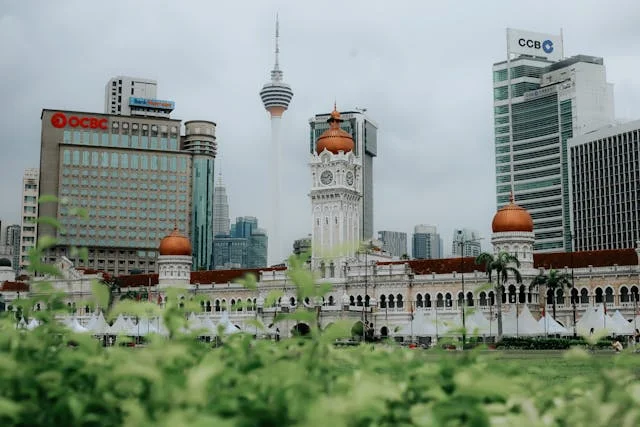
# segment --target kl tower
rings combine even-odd
[[[271,265],[283,262],[284,258],[282,251],[281,229],[280,192],[280,171],[281,143],[279,133],[282,115],[289,105],[293,96],[293,93],[290,86],[283,82],[283,74],[279,66],[279,24],[278,17],[276,17],[275,44],[275,64],[271,74],[271,81],[266,83],[260,92],[260,96],[265,108],[269,112],[271,121],[270,191],[271,218],[269,222],[268,235],[268,264]]]

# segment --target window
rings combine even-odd
[[[63,164],[66,165],[70,165],[71,163],[71,155],[70,150],[64,150],[63,155]]]
[[[129,168],[128,155],[127,153],[121,153],[120,158],[121,156],[120,162],[120,166],[123,168]]]
[[[80,163],[80,153],[78,150],[74,150],[73,153],[72,160],[72,164],[75,165],[79,165]]]
[[[101,155],[101,166],[104,167],[108,167],[109,163],[109,157],[107,152],[102,152]]]
[[[113,168],[117,168],[118,166],[118,157],[119,159],[118,153],[111,153],[111,167]]]

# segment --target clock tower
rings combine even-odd
[[[353,154],[354,142],[350,135],[340,127],[340,114],[335,107],[328,120],[330,128],[317,139],[315,152],[311,156],[310,164],[312,180],[312,185],[310,194],[312,209],[312,268],[320,270],[322,277],[339,277],[343,275],[343,267],[346,262],[354,257],[361,239],[360,218],[362,214],[360,208],[361,193],[358,191],[359,183],[362,178],[360,160]]]

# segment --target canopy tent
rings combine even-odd
[[[585,311],[579,321],[577,322],[576,327],[578,334],[583,335],[589,335],[593,333],[612,332],[612,319],[605,315],[604,310],[589,306]]]
[[[120,335],[129,335],[133,325],[133,322],[126,318],[121,314],[119,314],[116,320],[113,324],[110,329],[111,334]]]
[[[461,336],[463,326],[462,317],[459,312],[453,319],[444,322],[444,329],[442,335],[452,335]],[[469,316],[465,314],[465,319],[464,324],[467,334],[471,335],[475,333],[480,333],[480,326],[476,324],[474,320]]]
[[[237,333],[242,331],[236,326],[237,325],[232,324],[229,318],[229,316],[228,311],[223,311],[222,314],[219,324],[223,327],[223,333],[227,335]],[[216,331],[217,333],[217,329],[216,327]]]
[[[404,336],[412,336],[421,337],[443,335],[447,329],[444,323],[440,320],[436,321],[436,317],[429,311],[419,311],[414,313],[413,319],[410,323],[402,325],[402,326],[395,335]]]
[[[160,317],[154,317],[152,318],[140,318],[137,324],[132,324],[127,335],[134,336],[145,336],[151,334],[157,334],[167,336],[168,332],[165,327]]]
[[[111,333],[110,328],[104,317],[103,313],[101,312],[97,315],[94,314],[87,324],[86,329],[91,332],[95,335],[107,335]]]
[[[71,318],[66,318],[62,321],[66,326],[74,332],[81,333],[88,332],[89,330],[80,324],[77,319],[75,317]]]
[[[613,316],[609,316],[612,322],[612,331],[619,335],[631,335],[635,333],[633,325],[624,318],[617,309]]]
[[[529,310],[527,305],[523,304],[519,316],[517,313],[517,306],[513,306],[509,312],[503,314],[503,335],[508,336],[522,336],[543,335],[544,331],[538,323],[533,317]]]
[[[543,331],[547,334],[552,335],[570,335],[570,332],[563,326],[554,319],[550,314],[546,313],[545,316],[541,317],[538,322]]]

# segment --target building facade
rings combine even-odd
[[[110,79],[105,86],[105,99],[104,114],[124,115],[128,116],[132,114],[129,102],[130,98],[138,98],[155,99],[157,96],[157,82],[151,79],[122,76],[117,76]]]
[[[20,267],[20,256],[21,234],[21,226],[16,224],[8,225],[5,230],[5,239],[4,241],[5,247],[10,248],[11,262],[12,267],[15,271],[19,271]]]
[[[341,112],[340,128],[350,134],[355,144],[353,152],[362,165],[362,179],[357,189],[362,195],[360,206],[362,214],[360,220],[360,234],[365,240],[374,238],[373,160],[377,155],[377,142],[378,126],[365,114],[367,110],[356,110],[352,111]],[[309,120],[310,129],[309,152],[314,153],[317,140],[329,127],[328,120],[331,114],[318,114]]]
[[[622,125],[607,127],[591,133],[575,137],[569,140],[569,173],[571,193],[571,222],[573,226],[571,235],[577,251],[633,248],[640,239],[640,218],[638,214],[640,207],[640,121],[634,121]]]
[[[402,232],[390,231],[378,231],[378,238],[382,243],[382,249],[386,252],[395,257],[408,257],[407,240],[407,233]]]
[[[250,216],[237,217],[235,223],[230,225],[230,233],[224,235],[218,234],[213,242],[214,254],[214,264],[216,269],[235,268],[259,268],[267,266],[268,237],[266,231],[258,227],[258,218]]]
[[[19,268],[24,268],[29,265],[29,251],[36,246],[37,232],[38,205],[39,185],[39,169],[35,168],[25,170],[23,177],[22,188],[22,206],[20,256]]]
[[[312,247],[312,238],[310,234],[309,236],[298,239],[295,240],[293,244],[293,255],[299,256],[305,254],[310,254]]]
[[[495,150],[496,156],[496,195],[498,208],[506,204],[512,191],[517,201],[531,212],[534,220],[536,237],[535,251],[571,250],[567,139],[612,123],[614,119],[612,85],[606,82],[606,71],[602,58],[580,55],[565,59],[557,52],[563,48],[553,43],[554,36],[527,32],[523,37],[539,38],[539,46],[547,46],[530,53],[528,48],[508,51],[508,60],[493,64]]]
[[[38,215],[57,218],[64,230],[54,230],[46,225],[38,227],[38,236],[53,235],[59,243],[51,250],[48,261],[53,261],[62,256],[69,256],[76,265],[82,265],[77,256],[71,256],[70,247],[87,247],[89,258],[86,266],[118,275],[134,270],[154,271],[158,238],[178,224],[182,232],[188,235],[192,232],[192,215],[203,210],[197,205],[207,198],[192,200],[194,178],[200,179],[201,175],[194,177],[193,159],[201,155],[194,147],[192,136],[186,136],[183,143],[180,135],[181,121],[177,120],[151,117],[110,115],[45,109],[42,113],[42,125],[39,194],[54,195],[68,203],[48,203],[40,206]],[[72,215],[72,208],[84,208],[93,215],[87,221]],[[214,135],[208,135],[205,158],[211,158],[210,138]],[[196,259],[200,258],[197,247],[193,252]]]
[[[412,236],[412,258],[417,259],[437,259],[442,258],[442,240],[435,226],[421,224],[414,227],[414,232]]]
[[[481,243],[481,236],[477,230],[467,228],[453,229],[452,256],[464,256],[473,257],[477,256],[482,252]]]

